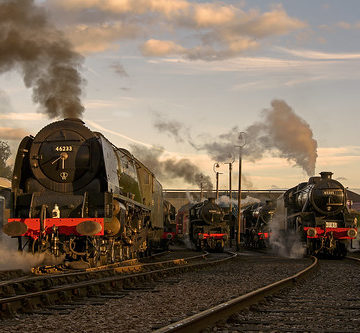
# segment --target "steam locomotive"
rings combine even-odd
[[[303,182],[288,190],[278,199],[276,215],[283,217],[283,225],[285,232],[294,231],[300,233],[301,239],[306,245],[307,253],[314,255],[322,253],[338,257],[346,255],[348,242],[357,236],[357,219],[355,215],[349,211],[346,205],[346,191],[341,183],[332,178],[332,172],[321,172],[319,177],[311,177],[308,182]]]
[[[195,204],[188,204],[180,208],[176,217],[177,231],[177,235],[185,241],[189,239],[191,243],[195,246],[197,250],[208,250],[222,252],[224,249],[225,244],[228,239],[229,229],[228,225],[224,219],[224,214],[222,208],[215,203],[215,199],[212,198]]]
[[[12,182],[12,202],[11,217],[3,228],[4,234],[18,238],[19,250],[26,250],[36,253],[49,253],[55,256],[65,255],[69,261],[83,261],[92,266],[148,254],[150,247],[158,246],[164,238],[164,223],[170,214],[171,206],[164,204],[161,185],[152,172],[126,149],[114,147],[101,133],[91,132],[80,119],[66,119],[46,125],[35,137],[29,136],[25,137],[20,144],[16,158]]]
[[[245,228],[244,233],[244,241],[246,247],[257,248],[264,248],[269,246],[270,226],[271,221],[273,216],[275,212],[275,203],[269,199],[264,202],[255,203],[245,208],[242,213],[243,224]]]

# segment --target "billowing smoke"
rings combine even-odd
[[[244,208],[255,203],[261,202],[260,201],[260,200],[256,198],[250,196],[245,197],[247,198],[241,199],[241,207]],[[216,203],[222,207],[229,207],[230,205],[230,200],[229,196],[223,195],[224,196],[220,196],[219,199],[216,200]],[[231,199],[232,205],[236,205],[238,204],[238,200],[233,198]]]
[[[174,120],[170,120],[165,116],[164,115],[157,112],[153,112],[154,121],[153,122],[154,126],[158,131],[162,133],[166,133],[168,136],[173,137],[176,141],[177,142],[184,142],[184,140],[183,136],[185,136],[189,137],[188,131],[189,130],[185,128],[184,124],[178,121]],[[182,133],[186,131],[186,134]]]
[[[270,237],[269,239],[272,252],[278,255],[283,257],[296,258],[300,258],[304,256],[306,249],[303,243],[301,242],[299,233],[294,230],[287,230],[285,235],[284,228],[284,215],[277,211],[274,215],[269,225],[270,229]]]
[[[262,115],[263,120],[256,123],[248,127],[245,131],[246,144],[243,149],[243,156],[252,161],[262,158],[265,153],[269,152],[275,156],[288,159],[304,169],[310,177],[315,173],[315,165],[317,157],[317,142],[313,137],[312,131],[308,123],[297,115],[285,101],[279,100],[273,100],[271,104],[272,108],[263,110]],[[238,127],[234,127],[227,133],[221,135],[215,140],[199,146],[192,145],[199,149],[206,150],[213,159],[220,162],[227,161],[234,152],[234,147],[239,141],[239,135],[240,131]]]
[[[80,101],[81,86],[84,82],[79,72],[83,58],[72,50],[72,46],[56,28],[48,22],[44,10],[36,6],[33,0],[2,0],[0,4],[0,73],[15,69],[21,72],[26,88],[32,88],[34,102],[40,104],[40,111],[46,113],[49,118],[62,117],[81,117],[84,109]]]
[[[20,269],[26,272],[30,271],[33,268],[38,266],[45,265],[59,264],[63,262],[64,257],[59,257],[57,258],[44,253],[40,254],[39,253],[34,255],[31,253],[25,251],[20,253],[17,248],[17,241],[3,235],[0,241],[0,270],[9,270]]]
[[[164,150],[161,148],[154,147],[150,149],[142,146],[132,145],[132,153],[143,162],[151,171],[155,173],[159,180],[164,181],[175,178],[182,178],[187,184],[197,185],[200,189],[201,183],[204,190],[211,190],[213,187],[210,177],[203,174],[198,167],[189,160],[184,158],[179,160],[172,158],[162,158]]]

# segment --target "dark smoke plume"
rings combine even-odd
[[[201,182],[204,190],[212,190],[213,186],[210,177],[203,174],[197,166],[187,159],[182,159],[178,160],[170,158],[159,161],[164,151],[163,148],[159,148],[155,147],[151,149],[135,145],[131,145],[132,153],[144,163],[158,177],[160,181],[163,181],[175,178],[183,178],[185,182],[193,185],[197,185],[200,189]]]
[[[313,134],[307,122],[294,113],[294,112],[286,102],[281,100],[273,100],[271,104],[272,108],[263,110],[262,114],[263,120],[250,126],[245,130],[246,136],[246,144],[243,149],[243,156],[252,161],[255,161],[263,157],[266,152],[270,152],[275,156],[282,157],[294,162],[305,170],[309,176],[315,174],[315,165],[317,157],[317,141],[313,138]],[[235,147],[239,142],[239,135],[240,131],[238,127],[234,127],[227,133],[220,135],[216,141],[206,143],[200,146],[192,145],[198,149],[206,150],[213,160],[220,162],[226,162],[235,151]]]
[[[170,120],[168,119],[163,115],[157,112],[153,112],[154,119],[153,123],[155,128],[161,133],[165,133],[169,136],[174,138],[177,142],[184,142],[182,132],[188,132],[188,129],[185,128],[184,124],[178,121],[174,120]],[[189,133],[186,133],[186,136],[189,137]]]
[[[33,0],[1,0],[0,5],[0,73],[15,69],[22,73],[25,86],[33,89],[33,102],[40,104],[40,111],[46,113],[50,118],[59,117],[81,117],[84,109],[80,101],[82,79],[79,71],[83,59],[80,55],[73,51],[71,45],[65,38],[62,33],[47,21],[45,11],[35,5]]]

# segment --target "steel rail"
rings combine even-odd
[[[122,289],[137,283],[143,284],[146,279],[151,280],[160,276],[162,277],[175,272],[186,271],[196,268],[201,268],[210,265],[230,260],[238,255],[230,252],[231,256],[215,260],[210,260],[206,262],[179,265],[150,271],[127,275],[118,275],[102,278],[95,279],[58,286],[47,289],[8,297],[0,298],[0,312],[6,312],[10,314],[15,313],[20,310],[24,310],[30,313],[34,307],[35,308],[43,303],[50,303],[54,301],[49,300],[49,295],[58,295],[55,300],[60,302],[64,295],[63,292],[71,292],[73,296],[84,296],[89,293],[93,296],[97,294],[101,294],[101,290],[108,290],[113,288]],[[95,286],[100,287],[97,292],[93,290]],[[196,257],[204,257],[204,254]]]
[[[21,283],[37,282],[53,280],[64,280],[68,278],[87,276],[87,277],[94,276],[97,274],[104,274],[113,272],[116,273],[129,273],[142,270],[151,269],[156,266],[185,264],[185,261],[193,261],[199,259],[205,259],[209,254],[208,252],[204,252],[203,254],[195,256],[188,257],[177,259],[169,259],[169,260],[151,263],[141,263],[136,260],[138,259],[133,259],[113,264],[106,265],[93,268],[89,268],[80,270],[73,270],[69,272],[61,273],[44,274],[32,276],[26,276],[15,278],[10,280],[6,280],[0,281],[0,290],[5,287]]]
[[[346,259],[358,262],[360,263],[360,259],[355,257],[347,256],[344,258]]]
[[[231,315],[249,307],[249,306],[262,300],[267,296],[274,294],[283,289],[294,285],[298,281],[314,270],[318,265],[318,259],[314,257],[311,257],[313,261],[310,266],[294,275],[248,293],[220,304],[216,306],[189,317],[156,330],[154,332],[158,333],[181,332],[199,332],[221,320],[229,318]]]

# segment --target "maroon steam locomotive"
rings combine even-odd
[[[94,266],[147,254],[152,247],[166,244],[169,240],[164,235],[164,226],[174,213],[168,212],[172,208],[163,201],[162,187],[154,175],[144,164],[125,149],[117,148],[100,133],[94,132],[87,128],[80,119],[66,119],[46,125],[35,137],[27,136],[21,142],[17,153],[12,182],[12,194],[11,217],[3,228],[4,233],[12,237],[17,237],[19,249],[34,252],[46,252],[56,256],[65,255],[67,260],[80,260]]]

